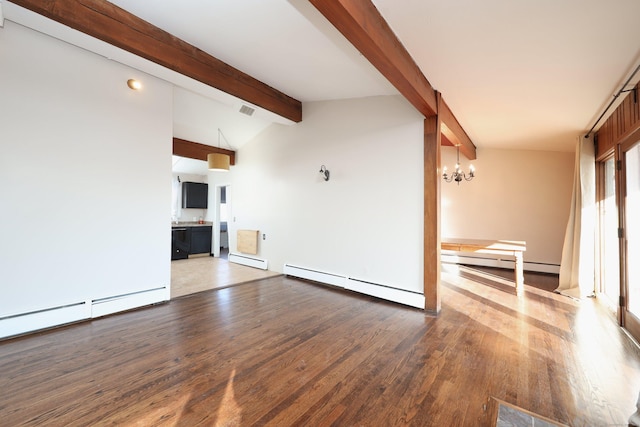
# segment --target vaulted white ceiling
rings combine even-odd
[[[505,0],[372,0],[412,56],[432,86],[440,92],[476,146],[536,150],[573,151],[577,136],[589,130],[605,107],[640,62],[640,0],[549,0],[523,1]],[[306,0],[111,0],[117,5],[302,102],[392,94],[398,93],[340,33]],[[268,117],[237,118],[237,104],[226,117],[215,112],[221,108],[214,96],[187,86],[185,91],[177,83],[175,136],[215,145],[217,128],[222,128],[233,146],[239,146],[270,122]],[[223,122],[212,120],[212,116],[223,117]]]
[[[439,90],[477,147],[493,147],[572,151],[575,145],[575,137],[588,131],[603,110],[640,61],[640,2],[636,0],[546,0],[524,1],[502,0],[372,0],[411,54],[433,86]]]

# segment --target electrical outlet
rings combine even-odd
[[[266,241],[266,234],[263,233],[262,237],[264,241],[265,239]]]

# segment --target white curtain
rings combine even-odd
[[[587,297],[594,294],[595,282],[595,250],[596,216],[595,175],[595,153],[593,139],[580,137],[577,144],[574,177],[574,186],[569,218],[565,235],[559,278],[559,287],[555,290],[561,294],[577,298]]]

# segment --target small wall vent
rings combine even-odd
[[[245,105],[242,105],[239,111],[241,113],[250,116],[252,116],[255,111],[255,109]]]

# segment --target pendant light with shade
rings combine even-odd
[[[207,156],[208,169],[212,171],[229,171],[230,167],[230,156],[226,154],[218,153],[209,153]],[[220,140],[221,136],[226,140],[226,139],[218,127],[218,148],[220,148]]]

